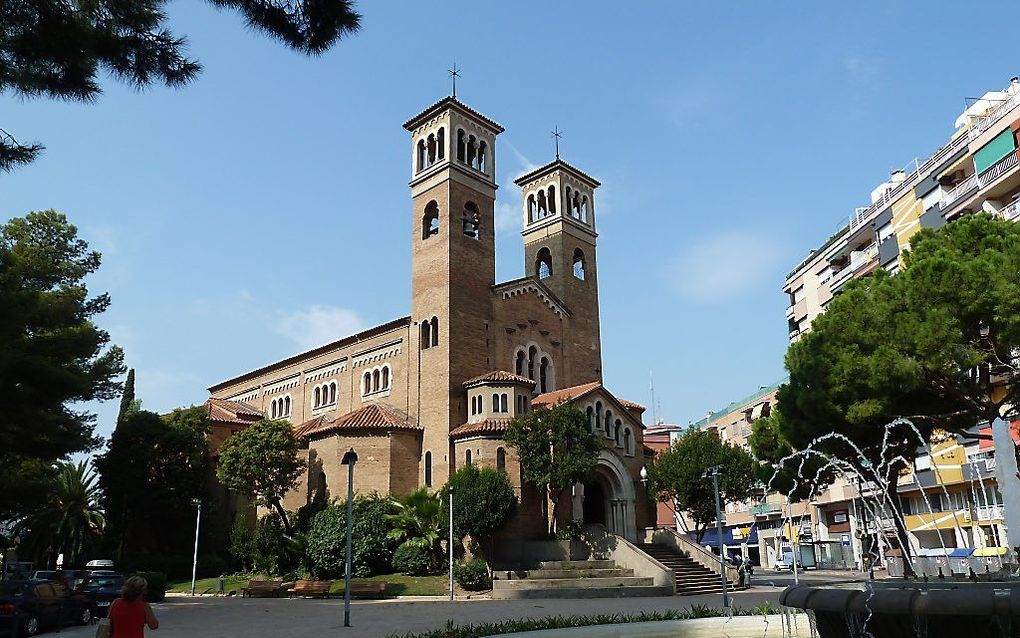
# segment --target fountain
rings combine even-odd
[[[1005,548],[958,549],[946,546],[941,534],[937,534],[941,548],[920,553],[910,543],[904,512],[892,497],[900,469],[911,462],[902,456],[886,456],[890,441],[907,443],[913,439],[931,455],[931,444],[909,420],[899,418],[886,426],[877,463],[872,463],[858,446],[841,434],[831,433],[814,440],[810,446],[781,460],[768,484],[770,492],[781,467],[796,467],[796,477],[809,486],[809,499],[828,486],[822,478],[827,472],[873,486],[869,499],[861,490],[861,505],[872,521],[893,520],[897,530],[894,543],[880,533],[876,534],[879,545],[869,553],[873,562],[882,557],[895,578],[857,582],[821,586],[797,585],[787,588],[780,597],[782,606],[807,611],[820,638],[896,638],[907,636],[926,638],[973,636],[996,638],[1020,637],[1020,590],[1015,553]],[[857,455],[853,463],[820,450],[826,442],[834,442]],[[809,459],[821,462],[820,470],[808,479],[803,471]],[[935,517],[927,490],[920,491],[928,516]],[[953,511],[953,525],[964,538],[958,514]],[[938,482],[947,498],[949,493],[940,476]],[[936,462],[931,466],[938,477],[940,469]]]

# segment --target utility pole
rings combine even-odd
[[[194,597],[196,593],[197,560],[199,540],[199,535],[201,519],[202,505],[201,499],[192,499],[192,505],[196,506],[197,512],[193,561],[193,568],[191,588],[191,596]]]
[[[717,535],[717,543],[719,552],[720,570],[723,598],[723,609],[729,611],[728,583],[726,575],[726,566],[725,553],[723,539],[722,515],[718,481],[718,476],[723,466],[718,465],[707,469],[705,474],[710,474],[712,478],[715,502]]]
[[[350,610],[352,567],[352,542],[353,520],[353,489],[354,467],[358,459],[355,449],[351,448],[344,454],[340,465],[346,465],[348,469],[348,487],[346,529],[345,587],[344,596],[344,627],[350,627]]]

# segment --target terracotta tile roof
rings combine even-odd
[[[431,105],[418,114],[407,121],[403,126],[406,130],[411,131],[424,119],[430,116],[435,112],[448,105],[457,107],[494,129],[498,133],[502,133],[505,129],[497,123],[475,110],[469,107],[455,98],[448,96]]]
[[[629,409],[637,410],[642,412],[646,410],[645,406],[623,399],[618,399],[621,405]]]
[[[248,424],[264,418],[263,413],[247,403],[216,398],[209,398],[206,402],[207,416],[211,421],[244,424]]]
[[[598,381],[561,389],[537,395],[531,400],[531,405],[535,406],[552,407],[559,403],[572,400],[581,396],[602,386]]]
[[[495,370],[468,380],[463,383],[463,387],[468,388],[489,383],[505,383],[526,385],[533,388],[535,381],[527,377],[522,376],[503,370]]]
[[[506,418],[491,418],[475,423],[465,423],[453,429],[450,434],[451,438],[461,438],[474,435],[501,434],[505,432],[512,419]]]
[[[546,173],[550,172],[558,168],[564,169],[589,182],[589,185],[596,188],[602,184],[599,181],[575,167],[560,159],[557,159],[549,163],[521,176],[514,180],[514,183],[519,186],[523,186]]]
[[[421,430],[420,426],[413,422],[405,413],[388,405],[377,403],[373,403],[340,416],[326,415],[321,415],[303,423],[295,429],[296,435],[307,438],[345,430],[372,429],[398,429]]]

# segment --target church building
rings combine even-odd
[[[655,523],[639,476],[644,462],[642,406],[617,398],[603,386],[599,308],[595,193],[600,182],[559,158],[514,180],[521,192],[525,254],[524,276],[510,281],[495,281],[494,209],[496,193],[496,139],[504,128],[451,96],[430,106],[403,124],[410,136],[412,289],[410,314],[210,386],[209,412],[216,441],[260,418],[288,420],[306,446],[308,469],[298,489],[287,496],[284,506],[295,510],[318,494],[344,498],[348,473],[339,460],[350,447],[358,453],[354,484],[357,492],[404,495],[422,486],[438,490],[460,465],[473,463],[506,470],[522,502],[506,533],[523,538],[544,532],[541,493],[534,486],[522,485],[520,463],[502,437],[509,422],[520,413],[569,401],[588,415],[590,429],[605,441],[594,480],[574,487],[571,507],[559,507],[562,516],[604,525],[609,531],[635,540],[639,528]]]

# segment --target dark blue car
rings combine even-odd
[[[0,581],[0,631],[15,632],[23,636],[34,636],[43,627],[61,627],[67,624],[87,624],[92,621],[94,614],[94,607],[91,600],[79,593],[73,592],[64,584],[56,581],[34,580],[14,581]]]
[[[101,571],[103,572],[94,572],[87,576],[77,587],[76,591],[92,601],[96,617],[105,617],[112,602],[120,596],[124,585],[125,577],[119,573]]]

